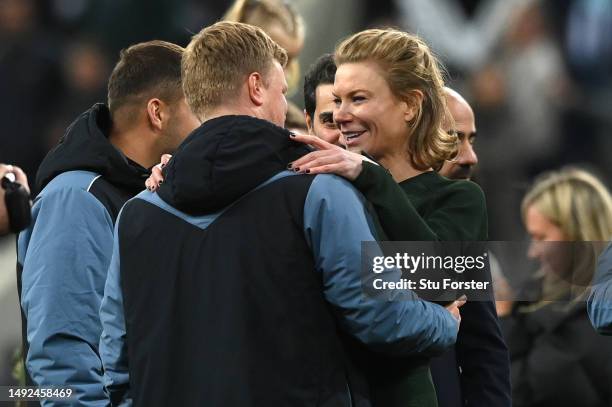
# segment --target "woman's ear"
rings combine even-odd
[[[408,124],[413,121],[422,107],[422,105],[424,98],[423,92],[419,90],[412,90],[406,100],[405,120]]]

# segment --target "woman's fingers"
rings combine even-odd
[[[308,174],[316,175],[317,174],[335,174],[344,177],[343,173],[346,173],[346,168],[344,163],[334,163],[330,164],[326,164],[318,166],[312,167],[308,170]]]
[[[152,176],[153,180],[157,185],[161,184],[164,180],[162,169],[162,165],[158,165],[153,168],[152,172]]]
[[[318,151],[314,151],[307,154],[295,161],[291,163],[289,168],[295,171],[299,171],[303,166],[312,161],[328,154],[333,153],[333,151],[329,150],[322,150]]]
[[[309,173],[309,170],[313,168],[331,164],[340,164],[345,160],[342,156],[335,152],[331,151],[320,152],[328,154],[320,154],[311,156],[309,160],[300,164],[298,172],[302,173]]]
[[[173,156],[170,154],[163,154],[160,159],[160,163],[154,166],[151,171],[151,176],[146,180],[145,185],[147,189],[153,192],[163,183],[164,179],[162,172],[163,169],[168,163]]]
[[[457,321],[459,325],[461,322],[461,317],[460,308],[466,303],[467,299],[466,295],[462,295],[462,296],[446,307],[446,308],[453,316]]]
[[[163,175],[163,168],[162,164],[156,165],[152,172],[152,175],[154,179],[158,184],[162,181],[164,180]]]
[[[145,182],[146,189],[152,192],[153,191],[156,189],[154,187],[155,183],[153,179],[151,175]]]
[[[294,163],[293,170],[302,173],[309,173],[313,174],[320,173],[333,173],[352,181],[358,177],[362,170],[362,165],[363,157],[357,154],[351,153],[340,149],[338,150],[324,150],[310,153]]]
[[[162,168],[165,167],[172,157],[172,155],[170,154],[163,154],[161,158],[161,162],[160,163],[162,164]]]
[[[148,190],[152,191],[152,192],[156,190],[164,180],[162,172],[162,164],[157,164],[152,168],[151,175],[146,181],[145,184]]]

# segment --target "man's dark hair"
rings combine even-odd
[[[119,60],[112,72],[108,84],[108,103],[111,114],[115,113],[119,108],[132,103],[141,101],[150,97],[157,97],[168,103],[172,103],[182,96],[181,79],[181,60],[184,49],[178,45],[158,40],[154,40],[133,45],[121,51]]]
[[[316,107],[316,88],[322,84],[333,84],[337,67],[335,63],[333,54],[324,54],[316,60],[314,64],[309,69],[305,77],[304,87],[305,109],[311,118],[313,118]]]

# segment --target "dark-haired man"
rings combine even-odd
[[[182,91],[180,66],[183,48],[158,40],[134,45],[121,52],[120,59],[110,77],[108,87],[108,105],[96,104],[72,123],[58,145],[47,156],[37,172],[36,187],[41,191],[34,202],[31,227],[19,235],[18,247],[18,283],[23,316],[24,352],[29,384],[41,386],[69,386],[74,389],[76,402],[82,406],[107,406],[108,401],[103,384],[102,366],[98,350],[101,329],[99,309],[113,246],[113,230],[115,218],[125,201],[144,189],[144,182],[149,173],[148,168],[155,164],[160,154],[172,152],[199,123],[186,104]]]
[[[330,143],[340,145],[341,137],[341,133],[337,126],[333,120],[333,110],[335,106],[334,96],[332,91],[336,72],[336,66],[332,54],[324,54],[315,61],[305,76],[304,89],[305,108],[304,112],[309,134],[314,135]]]

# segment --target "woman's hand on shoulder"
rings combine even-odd
[[[145,186],[149,191],[154,192],[163,183],[164,179],[162,171],[163,169],[168,163],[173,156],[169,154],[163,154],[160,159],[160,163],[156,165],[152,168],[150,177],[145,181]]]
[[[363,160],[372,161],[362,155],[351,152],[338,146],[327,142],[317,137],[310,135],[292,135],[292,140],[309,145],[317,149],[316,150],[289,164],[289,169],[299,173],[313,174],[332,173],[343,177],[351,181],[355,180],[362,171],[362,164]]]

